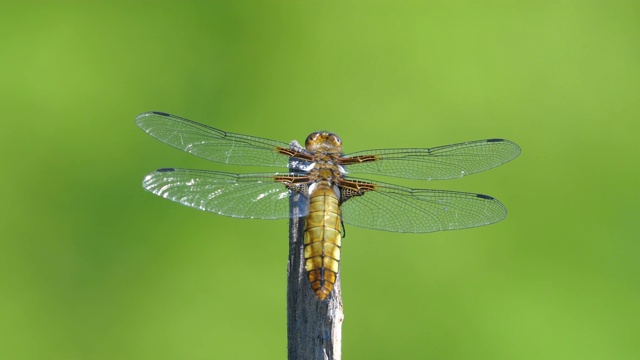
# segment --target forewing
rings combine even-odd
[[[145,177],[143,181],[143,188],[157,195],[194,208],[227,216],[242,218],[277,219],[290,217],[290,209],[289,202],[290,190],[285,184],[275,181],[277,176],[293,179],[303,179],[303,177],[295,174],[234,174],[202,170],[180,169],[171,168],[154,171]],[[299,203],[299,214],[304,215],[308,212],[305,194],[303,202]]]
[[[469,228],[491,224],[504,219],[507,214],[506,208],[498,200],[486,195],[439,190],[419,189],[413,189],[382,183],[373,184],[367,181],[350,179],[344,184],[349,184],[349,188],[340,188],[344,196],[349,197],[341,204],[343,222],[356,226],[374,229],[398,232],[421,233]],[[358,192],[357,187],[363,195],[349,196]],[[371,189],[365,191],[361,189]]]
[[[174,115],[158,112],[146,112],[136,117],[136,124],[147,133],[163,142],[180,149],[206,159],[217,162],[229,164],[263,166],[273,166],[288,167],[289,156],[281,153],[281,151],[289,151],[289,144],[272,140],[226,132],[186,119]]]
[[[487,170],[507,162],[518,156],[521,151],[518,145],[508,140],[502,139],[487,139],[431,148],[415,149],[407,148],[397,149],[370,150],[349,154],[339,160],[349,173],[364,173],[396,177],[429,180],[441,180],[461,177]]]

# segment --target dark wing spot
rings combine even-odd
[[[501,142],[506,140],[502,139],[494,138],[496,139],[488,139],[485,141],[490,142]]]
[[[175,168],[162,168],[155,171],[159,172],[170,172],[175,171]]]
[[[488,195],[478,194],[476,194],[477,197],[489,200],[494,200],[496,199]]]
[[[170,114],[162,112],[153,111],[153,113],[161,116],[167,116],[167,117],[171,116]]]

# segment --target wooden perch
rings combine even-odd
[[[306,274],[303,249],[305,218],[295,214],[300,209],[293,205],[301,195],[293,193],[290,200],[292,215],[289,228],[289,251],[287,293],[288,360],[341,360],[341,338],[342,323],[344,318],[339,273],[331,295],[326,300],[320,301],[312,290]]]

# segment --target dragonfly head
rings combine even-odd
[[[309,135],[306,140],[305,143],[306,150],[312,152],[317,152],[319,151],[329,153],[340,153],[342,149],[342,143],[340,138],[335,134],[327,132],[314,132]]]

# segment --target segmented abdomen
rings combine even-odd
[[[310,211],[306,218],[306,225],[304,239],[304,249],[305,267],[311,287],[320,300],[324,300],[331,292],[335,283],[339,268],[341,239],[340,226],[340,210],[338,197],[328,182],[320,182],[310,196]]]

